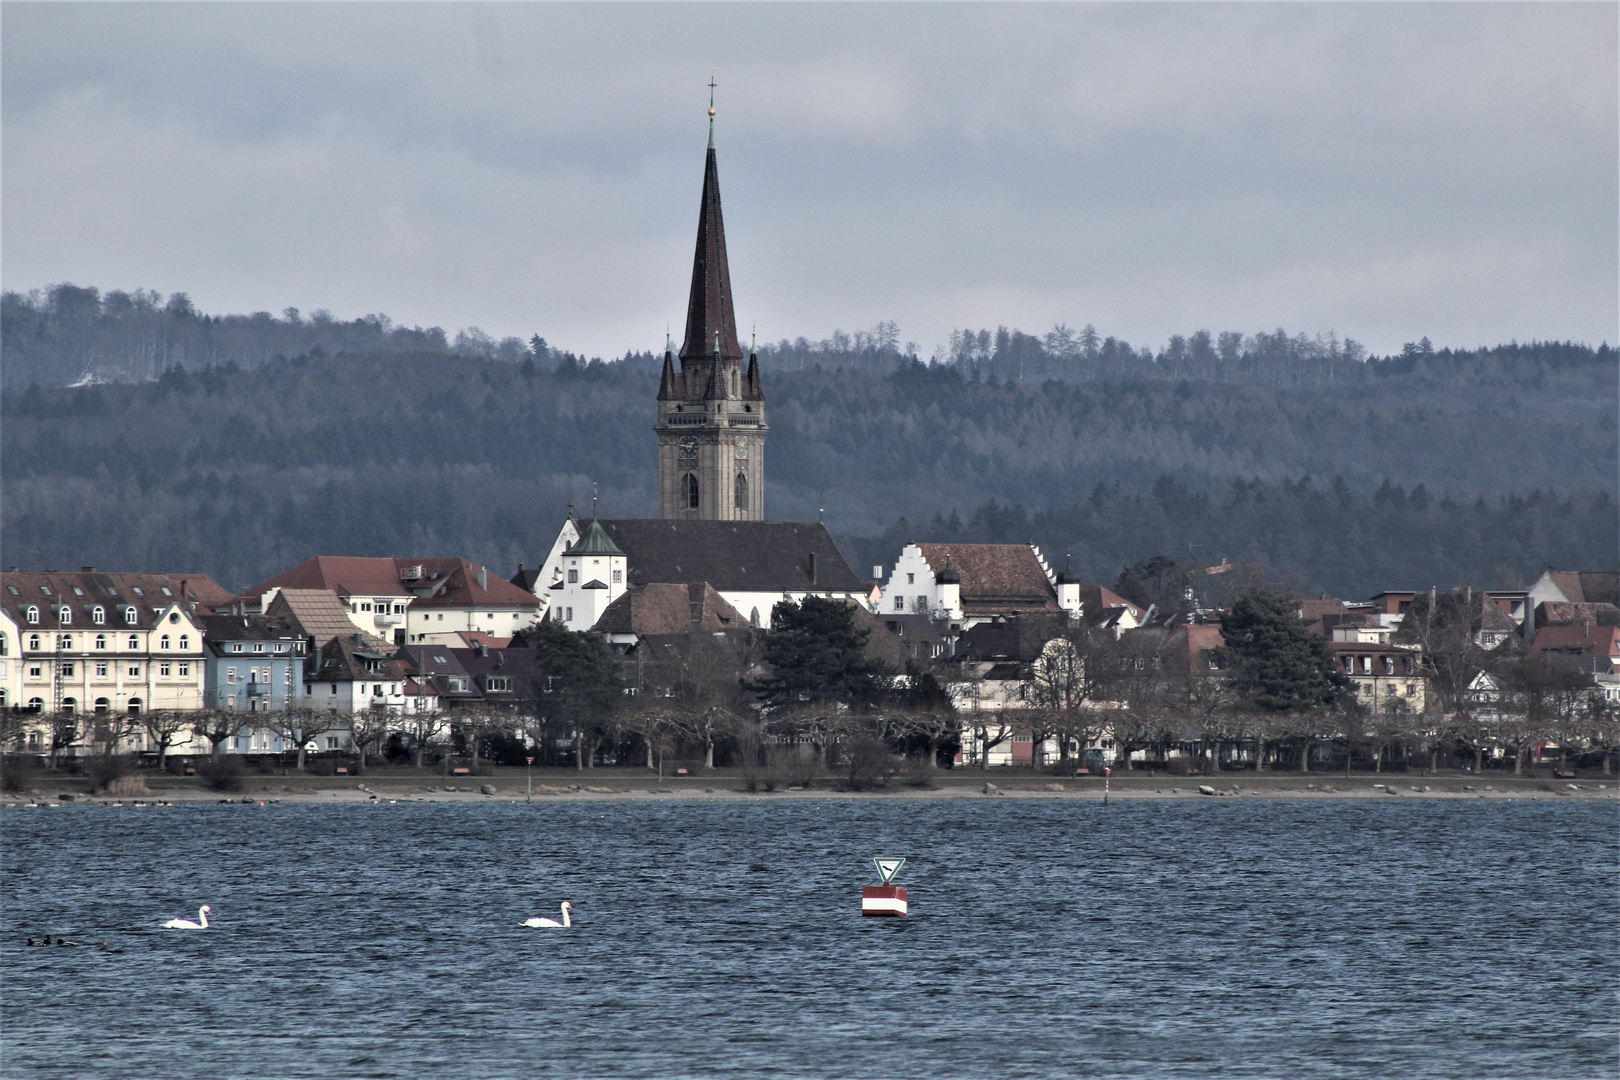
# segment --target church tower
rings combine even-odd
[[[763,520],[763,449],[767,429],[757,351],[751,347],[746,371],[737,335],[721,210],[714,139],[714,110],[711,86],[709,138],[685,332],[677,372],[671,342],[667,342],[657,402],[660,518],[688,520]]]

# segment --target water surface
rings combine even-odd
[[[1614,809],[1594,803],[1007,802],[381,804],[17,809],[4,811],[1,1066],[5,1078],[466,1077],[1612,1077],[1619,1074],[1615,892],[1619,847]],[[903,854],[912,915],[900,921],[859,918],[859,887],[876,881],[870,857]],[[217,925],[199,934],[154,929],[209,902]],[[567,898],[577,921],[570,931],[522,929],[522,918],[554,915]],[[97,946],[30,950],[23,939],[48,931]]]

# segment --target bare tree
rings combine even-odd
[[[410,741],[417,769],[424,768],[425,753],[430,744],[447,729],[447,718],[437,711],[419,711],[405,714],[400,719],[399,727],[401,731]]]
[[[267,714],[266,726],[282,739],[283,743],[297,750],[296,769],[304,771],[308,747],[324,731],[332,726],[335,714],[306,707],[294,707]]]
[[[196,719],[195,714],[188,711],[163,709],[148,710],[140,716],[141,725],[151,742],[158,752],[160,769],[166,767],[166,759],[171,748],[184,742],[190,742],[192,728]],[[187,733],[186,739],[181,738],[181,732]]]
[[[233,711],[215,709],[201,711],[193,715],[193,725],[195,732],[201,735],[211,743],[211,756],[218,757],[223,743],[239,734],[246,725],[248,714],[237,713]]]
[[[356,771],[364,771],[368,747],[376,745],[386,738],[393,723],[393,714],[384,706],[373,706],[350,715],[350,737],[357,754]]]
[[[50,766],[54,771],[58,766],[59,757],[63,751],[74,748],[82,744],[85,734],[81,716],[75,712],[56,711],[45,716],[50,738],[49,755]]]

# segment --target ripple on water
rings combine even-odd
[[[882,1076],[1610,1077],[1618,1071],[1614,1009],[1617,975],[1610,924],[1617,846],[1611,811],[1598,805],[1506,804],[885,803],[300,806],[159,808],[142,815],[6,813],[3,855],[5,988],[0,1043],[6,1077],[475,1077]],[[911,918],[861,920],[858,887],[873,881],[871,855],[905,854]],[[157,923],[206,901],[215,908],[215,929],[189,935],[155,930]],[[108,948],[28,949],[22,939],[48,931],[112,942]],[[572,901],[576,930],[535,932],[517,924]]]

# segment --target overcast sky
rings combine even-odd
[[[1534,338],[1618,340],[1617,5],[1135,5],[115,5],[4,3],[0,284],[21,291],[57,282],[188,292],[205,312],[327,308],[342,319],[380,311],[403,323],[522,335],[597,354],[658,347],[683,318],[701,184],[710,68],[718,68],[718,150],[737,314],[766,340],[861,328],[892,318],[925,356],[956,327],[1011,326],[1038,333],[1061,321],[1151,345],[1200,328],[1347,333],[1382,353],[1423,335],[1458,347]]]

